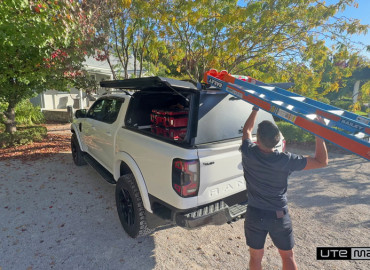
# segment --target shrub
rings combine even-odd
[[[331,101],[332,105],[334,106],[345,110],[349,110],[349,108],[353,103],[353,102],[352,98],[346,97],[341,98],[336,100]]]
[[[314,142],[315,140],[315,136],[310,133],[288,122],[283,121],[280,121],[276,122],[287,143],[307,143]]]
[[[28,126],[37,124],[44,123],[45,119],[43,114],[39,106],[35,106],[28,100],[23,100],[16,105],[15,111],[17,126],[20,125]],[[7,109],[8,105],[7,103],[0,103],[0,111],[4,111]],[[3,126],[5,125],[1,125],[0,129],[5,127]]]
[[[44,123],[44,116],[39,106],[35,106],[28,100],[24,100],[17,104],[17,105],[15,109],[16,119],[16,121],[18,125],[32,125],[37,124]]]
[[[46,127],[40,126],[33,126],[29,127],[20,127],[14,134],[4,133],[6,132],[0,133],[0,148],[4,148],[9,147],[22,145],[29,144],[29,143],[42,141],[47,135],[47,131]]]

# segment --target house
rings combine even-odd
[[[96,94],[90,95],[86,95],[86,92],[73,88],[68,92],[53,90],[48,90],[29,100],[36,106],[40,106],[44,114],[47,121],[66,122],[70,121],[71,110],[81,109],[90,107],[94,99],[107,91],[99,87]],[[107,61],[98,61],[93,57],[88,57],[83,64],[87,72],[99,83],[100,81],[114,79],[109,65]],[[129,59],[128,70],[129,75],[134,74],[134,62],[133,57]],[[111,62],[113,66],[117,66],[119,60],[111,57]],[[118,69],[115,73],[119,73]]]

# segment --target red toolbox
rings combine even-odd
[[[186,110],[180,110],[176,109],[172,110],[163,110],[153,109],[151,115],[151,120],[152,124],[159,126],[169,127],[173,128],[182,127],[186,127],[188,122],[188,111]]]
[[[169,138],[176,140],[183,140],[185,138],[187,129],[185,128],[169,128],[167,134]]]
[[[186,127],[180,128],[169,128],[153,125],[151,127],[151,131],[156,134],[161,136],[175,140],[180,140],[180,141],[184,139],[186,135],[187,128]]]

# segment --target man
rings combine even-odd
[[[244,175],[247,184],[248,202],[245,224],[245,231],[246,239],[250,252],[250,260],[249,262],[250,270],[262,269],[261,263],[264,252],[264,243],[268,232],[273,242],[278,249],[282,259],[283,269],[297,269],[293,252],[294,240],[293,235],[292,224],[288,213],[286,193],[288,176],[294,171],[314,169],[327,166],[328,162],[328,156],[326,146],[323,139],[316,137],[316,149],[314,157],[297,155],[288,152],[280,153],[273,149],[280,140],[280,133],[278,128],[274,124],[269,121],[263,121],[258,125],[257,134],[257,145],[252,142],[252,132],[257,115],[258,107],[253,107],[252,112],[244,125],[241,150]],[[324,121],[320,118],[316,118],[321,122]]]

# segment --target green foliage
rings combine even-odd
[[[332,105],[339,108],[346,110],[349,110],[351,105],[352,105],[353,101],[352,98],[348,97],[343,97],[339,99],[337,99],[332,101]]]
[[[350,66],[346,68],[350,70],[353,74],[349,77],[342,77],[340,81],[339,79],[340,87],[338,91],[330,92],[325,95],[327,98],[331,100],[331,104],[338,107],[348,110],[351,110],[357,113],[365,112],[368,109],[363,105],[370,102],[370,63],[364,59],[358,58],[355,66],[353,67]],[[352,105],[354,92],[354,87],[357,82],[360,82],[360,87],[357,98],[357,102]]]
[[[276,123],[278,127],[283,135],[287,143],[307,143],[314,142],[315,140],[315,136],[310,133],[288,122],[284,121],[277,121]]]
[[[41,106],[35,106],[28,100],[24,100],[17,104],[17,105],[15,109],[16,116],[16,120],[17,124],[22,125],[32,125],[39,124],[43,123],[45,119],[40,107]]]
[[[23,100],[17,104],[15,108],[16,116],[15,121],[16,119],[17,124],[22,126],[29,125],[33,125],[43,123],[45,119],[43,114],[39,106],[35,106],[28,100]],[[9,104],[5,103],[0,103],[0,111],[5,111]]]
[[[0,148],[3,148],[16,146],[29,144],[29,143],[42,141],[47,135],[47,130],[45,127],[39,126],[33,126],[31,127],[23,127],[19,128],[16,132],[12,134],[4,132],[0,133]]]
[[[158,32],[163,33],[163,37],[167,44],[169,54],[162,54],[163,58],[170,59],[173,73],[180,72],[186,73],[189,77],[195,80],[201,80],[203,73],[211,68],[224,69],[234,74],[251,75],[261,80],[271,74],[265,72],[273,69],[287,72],[279,76],[282,81],[294,81],[302,92],[313,98],[321,85],[321,78],[327,59],[335,54],[336,59],[346,57],[345,48],[351,44],[345,34],[360,33],[367,31],[368,26],[360,24],[358,20],[351,20],[333,17],[337,12],[352,4],[355,0],[340,0],[333,4],[322,3],[315,0],[299,1],[288,1],[284,0],[268,1],[263,0],[245,1],[215,0],[192,1],[172,0],[163,2],[154,8],[152,13],[158,20]],[[342,76],[348,76],[349,71],[337,69],[330,77],[325,90],[335,90],[339,87],[331,82],[336,79],[338,72]],[[336,49],[328,49],[323,39],[330,39],[337,44],[342,44]]]
[[[145,0],[129,1],[115,0],[117,1],[108,1],[107,19],[110,23],[110,27],[106,29],[106,33],[111,41],[104,49],[104,56],[109,59],[110,53],[120,60],[116,67],[120,72],[121,75],[113,73],[113,78],[128,78],[128,63],[133,60],[133,65],[134,77],[141,77],[145,65],[149,62],[155,66],[150,69],[152,73],[158,71],[159,55],[166,52],[166,44],[163,40],[164,36],[164,32],[158,32],[158,15],[154,12],[157,6],[164,1],[156,0],[149,1]]]
[[[19,101],[29,98],[47,89],[68,90],[77,75],[86,56],[94,53],[95,47],[103,41],[100,37],[98,20],[99,16],[96,4],[104,1],[95,0],[87,1],[52,1],[2,0],[0,6],[0,102],[7,102],[9,106],[3,115],[6,119],[7,132],[12,132],[16,130],[14,122],[14,108]]]

